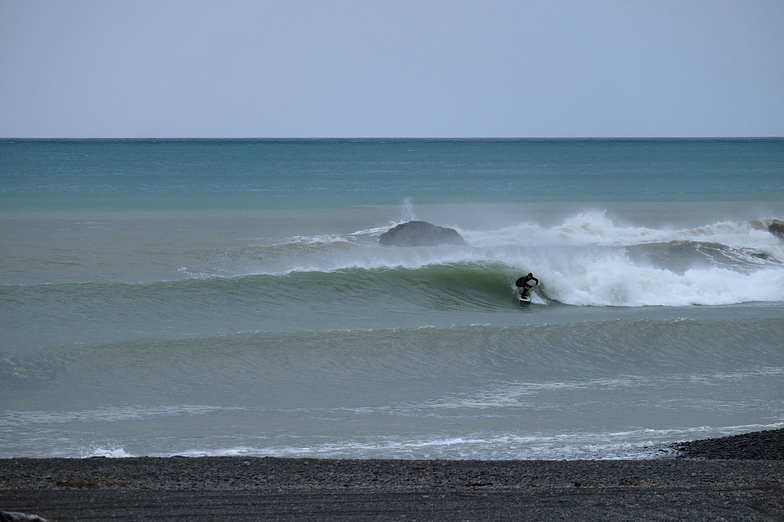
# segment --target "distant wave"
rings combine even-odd
[[[597,210],[581,213],[564,219],[562,223],[552,226],[543,226],[534,222],[524,222],[489,231],[460,231],[472,245],[488,247],[522,243],[533,245],[565,245],[624,246],[675,241],[690,241],[713,242],[735,247],[771,248],[784,253],[784,245],[781,239],[770,232],[768,226],[781,220],[772,218],[765,220],[718,222],[692,228],[656,228],[615,223],[604,211]]]

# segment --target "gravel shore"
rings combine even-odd
[[[784,429],[673,445],[671,455],[657,460],[620,461],[459,461],[335,460],[227,457],[172,458],[0,459],[0,511],[29,513],[60,522],[80,520],[322,520],[563,520],[784,520]]]

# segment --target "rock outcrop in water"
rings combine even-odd
[[[397,225],[379,236],[379,244],[386,246],[401,246],[405,247],[430,246],[447,244],[456,245],[464,245],[464,239],[456,230],[449,228],[437,226],[427,222],[421,221],[411,221]]]
[[[784,240],[784,221],[778,220],[773,220],[768,226],[768,231],[773,234],[778,236]]]

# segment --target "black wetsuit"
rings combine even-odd
[[[533,286],[538,286],[539,282],[538,278],[525,276],[518,279],[515,284],[519,287],[523,287],[523,291],[521,292],[521,296],[526,296]],[[531,285],[529,281],[536,281],[536,285]]]

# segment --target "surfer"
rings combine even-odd
[[[517,287],[521,287],[523,289],[520,296],[521,299],[528,299],[530,290],[537,287],[540,281],[531,273],[526,274],[528,275],[518,278],[515,283]],[[535,281],[535,284],[532,284],[531,281]]]

